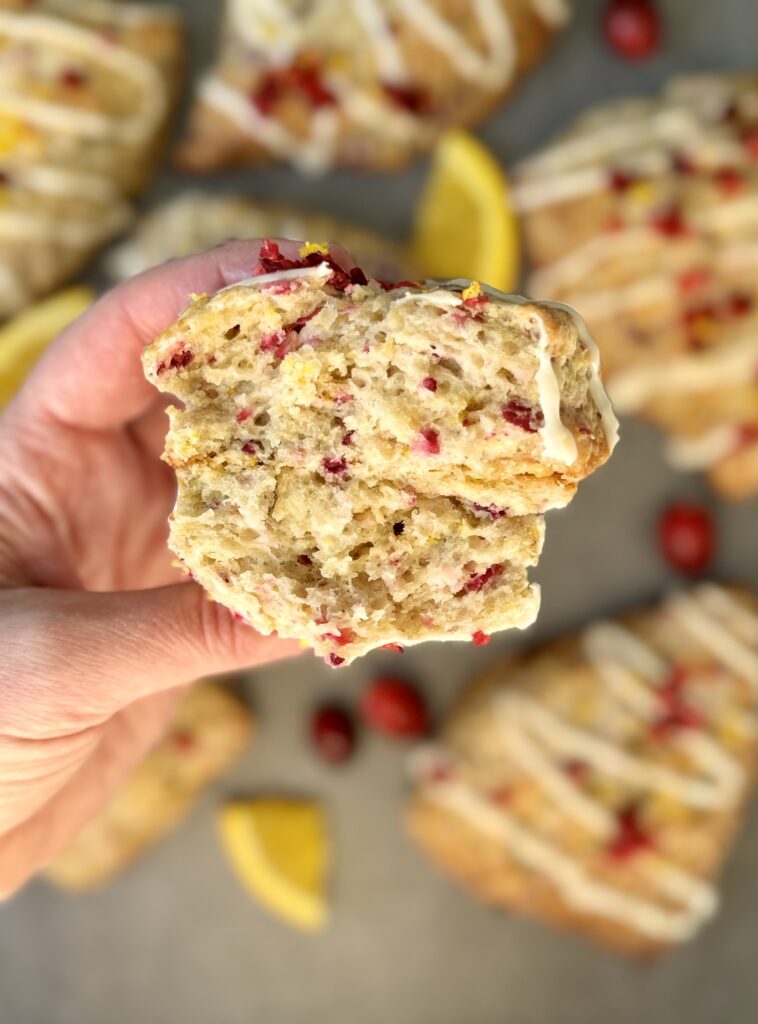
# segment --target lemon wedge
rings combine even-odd
[[[508,182],[496,159],[480,141],[463,131],[451,131],[443,136],[435,151],[431,170],[416,213],[410,253],[414,265],[426,276],[443,279],[461,277],[478,280],[507,292],[515,291],[519,278],[519,233]]]
[[[221,841],[229,861],[242,884],[251,894],[271,911],[294,926],[307,931],[315,931],[324,926],[327,916],[325,882],[329,859],[329,845],[325,818],[321,806],[311,801],[279,798],[264,798],[230,803],[219,812],[218,824]]]
[[[19,388],[45,349],[58,334],[84,312],[94,302],[95,294],[89,287],[77,286],[60,292],[29,307],[0,328],[0,409],[7,404]]]

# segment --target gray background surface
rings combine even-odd
[[[651,538],[657,512],[666,501],[689,494],[711,500],[699,479],[673,476],[663,465],[654,432],[628,422],[612,463],[585,485],[569,510],[549,516],[546,550],[536,576],[544,586],[541,620],[526,634],[501,635],[485,650],[466,645],[426,645],[403,656],[377,655],[335,674],[310,657],[255,674],[248,686],[263,723],[261,737],[231,777],[206,795],[198,812],[180,831],[104,892],[71,900],[36,883],[0,910],[0,1023],[5,1024],[251,1024],[349,1024],[670,1024],[674,1022],[748,1024],[758,1017],[758,816],[754,808],[725,874],[722,913],[697,941],[654,967],[640,968],[532,923],[479,908],[429,869],[404,836],[401,825],[404,750],[369,736],[353,764],[336,772],[320,765],[302,739],[309,708],[325,694],[357,695],[363,682],[383,667],[414,675],[439,715],[465,680],[503,652],[660,592],[674,581],[658,560]],[[664,3],[670,31],[662,56],[641,67],[624,64],[607,51],[597,35],[601,0],[575,0],[576,21],[507,108],[481,131],[504,161],[523,155],[600,96],[653,91],[672,70],[755,66],[758,37],[757,0],[670,0]],[[333,924],[318,938],[300,936],[266,915],[242,894],[222,858],[213,829],[213,809],[224,794],[272,789],[319,795],[329,808],[336,846]],[[322,181],[303,181],[284,169],[216,177],[210,187],[264,197],[286,197],[334,211],[402,238],[423,177],[423,167],[394,178],[335,174]],[[716,510],[722,534],[717,574],[758,583],[757,503]],[[208,59],[219,3],[185,0],[197,65]],[[165,171],[148,200],[172,193],[181,182]]]

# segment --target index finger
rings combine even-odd
[[[193,293],[213,292],[253,275],[261,248],[261,239],[228,243],[208,252],[165,264],[138,276],[106,293],[93,307],[59,336],[32,373],[17,399],[17,407],[39,417],[47,417],[60,424],[87,429],[109,429],[131,421],[147,410],[157,398],[154,388],[144,378],[140,357],[144,347],[176,319]],[[301,242],[279,241],[280,249],[289,258],[296,258]]]

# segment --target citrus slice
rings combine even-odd
[[[241,882],[250,893],[270,910],[291,924],[304,930],[317,930],[325,924],[327,916],[325,881],[329,859],[329,845],[324,812],[318,804],[303,800],[267,798],[229,803],[220,811],[218,819],[220,837],[228,859]]]
[[[411,246],[411,258],[418,269],[429,277],[446,279],[462,277],[484,282],[506,292],[512,291],[517,287],[519,275],[519,239],[517,219],[512,204],[508,182],[496,159],[482,143],[464,131],[452,131],[443,136],[435,151],[431,171],[417,210]]]
[[[92,289],[82,286],[76,286],[58,293],[31,306],[0,328],[0,409],[7,404],[19,388],[45,349],[56,336],[86,310],[94,300],[95,294]]]

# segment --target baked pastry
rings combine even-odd
[[[525,71],[540,58],[552,36],[569,17],[563,0],[264,0],[228,0],[218,63],[201,83],[186,142],[179,151],[180,164],[192,170],[204,171],[276,157],[290,162],[305,172],[321,172],[333,164],[386,169],[399,167],[431,146],[445,126],[476,123],[503,98]]]
[[[336,667],[382,644],[405,645],[432,639],[466,639],[498,629],[529,624],[537,613],[538,591],[526,578],[541,549],[544,510],[567,505],[581,479],[607,460],[616,438],[616,422],[600,381],[595,347],[573,311],[512,298],[467,282],[425,285],[370,281],[359,267],[343,267],[319,244],[291,245],[292,259],[270,240],[263,245],[256,277],[211,296],[196,296],[177,322],[147,348],[143,358],[146,375],[159,389],[180,397],[185,408],[172,410],[165,459],[176,469],[180,491],[171,522],[170,546],[212,598],[234,609],[260,631],[303,640]]]
[[[250,743],[253,721],[246,705],[220,684],[201,683],[194,686],[180,704],[169,731],[98,815],[88,823],[69,847],[47,866],[43,874],[50,883],[67,890],[85,890],[101,885],[114,877],[139,855],[173,831],[187,815],[204,787],[223,774]]]
[[[185,192],[152,210],[141,219],[131,237],[109,255],[106,266],[111,276],[118,280],[123,280],[172,258],[179,258],[203,251],[231,239],[278,238],[287,239],[320,238],[339,243],[353,254],[358,262],[372,276],[393,280],[410,276],[409,260],[399,246],[365,229],[318,213],[273,203],[259,203],[230,194],[215,195],[198,191]]]
[[[443,734],[443,746],[420,751],[413,765],[417,785],[408,814],[412,834],[431,859],[480,899],[581,933],[631,954],[652,955],[693,937],[718,907],[714,883],[736,831],[756,767],[756,692],[758,688],[758,598],[745,592],[705,584],[636,614],[591,626],[582,633],[497,664],[466,696]]]
[[[611,395],[620,413],[640,413],[668,433],[668,458],[677,469],[704,469],[717,490],[726,497],[739,498],[758,493],[758,293],[755,270],[758,263],[758,76],[703,75],[674,79],[659,98],[610,104],[583,117],[568,134],[518,168],[516,202],[523,215],[527,248],[535,269],[529,285],[530,293],[571,303],[586,319],[603,352]]]
[[[0,192],[0,317],[7,316],[77,273],[98,248],[120,233],[130,221],[131,209],[126,197],[138,191],[149,177],[180,75],[182,40],[178,16],[171,9],[99,0],[0,0]]]

